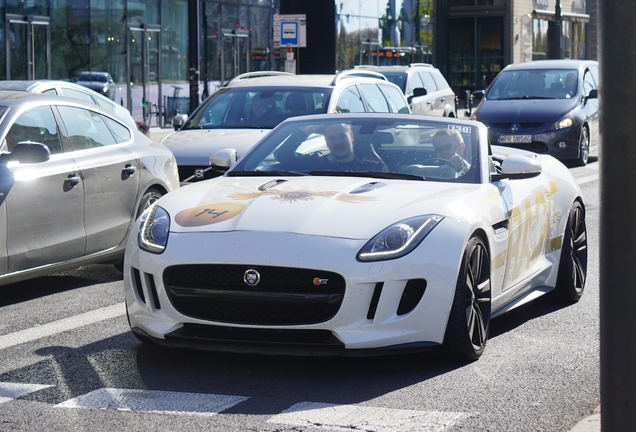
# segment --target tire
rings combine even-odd
[[[582,129],[580,138],[579,143],[579,157],[575,161],[575,166],[584,166],[588,163],[589,159],[589,150],[590,146],[589,139],[589,133],[587,127],[583,126]]]
[[[155,188],[149,188],[145,193],[140,201],[136,217],[137,218],[148,208],[163,196],[161,192]]]
[[[164,195],[156,188],[149,188],[142,197],[136,214],[135,219],[139,218],[140,215],[149,207],[160,198]],[[123,260],[119,262],[114,264],[116,270],[123,273]]]
[[[557,285],[555,291],[559,300],[564,301],[571,304],[579,301],[583,293],[586,281],[587,263],[587,236],[585,218],[585,212],[580,202],[576,201],[573,205],[570,212],[563,239],[557,279]]]
[[[441,349],[442,356],[448,359],[463,361],[476,361],[484,351],[488,337],[491,308],[491,298],[490,263],[488,251],[482,239],[475,235],[468,241],[463,257],[444,339]]]

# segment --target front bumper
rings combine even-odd
[[[441,343],[444,337],[448,316],[455,291],[459,265],[468,233],[464,224],[446,219],[435,228],[418,248],[404,257],[389,261],[366,263],[355,261],[355,255],[366,241],[311,236],[288,233],[262,233],[244,232],[171,234],[167,249],[160,256],[138,250],[136,235],[131,235],[127,248],[124,273],[125,295],[131,328],[138,335],[162,345],[224,351],[287,354],[335,354],[354,355],[380,353],[397,350],[422,350]],[[175,298],[175,290],[166,285],[165,270],[170,266],[222,264],[229,264],[249,269],[271,267],[289,269],[313,269],[320,280],[322,270],[341,276],[344,284],[335,312],[310,321],[304,318],[294,321],[283,317],[283,313],[294,314],[284,304],[278,313],[280,320],[245,322],[248,315],[202,315],[184,307]],[[238,289],[228,297],[222,297],[225,311],[233,306],[242,307],[240,298],[247,289]],[[263,287],[262,308],[280,309],[282,304],[274,302],[267,287]],[[298,291],[288,290],[282,296],[295,296],[288,304],[292,307],[300,298]],[[251,289],[252,303],[259,302],[259,287]],[[317,300],[315,291],[307,294],[307,303]],[[210,290],[222,291],[211,281]]]
[[[524,129],[513,131],[506,129],[498,129],[490,126],[488,131],[489,141],[491,145],[497,145],[517,148],[537,153],[546,153],[560,160],[567,160],[579,158],[579,150],[581,131],[581,125],[574,125],[571,127],[555,131],[547,131],[541,128],[529,129]],[[512,135],[531,135],[531,143],[500,143],[500,136],[509,136]],[[565,147],[558,146],[560,142],[565,142]]]

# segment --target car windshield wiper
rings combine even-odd
[[[244,177],[257,176],[255,177],[264,176],[306,176],[310,174],[299,172],[293,171],[273,170],[269,170],[267,171],[231,171],[227,173],[228,176],[237,177]]]
[[[309,171],[308,175],[319,176],[333,176],[356,177],[366,177],[386,179],[395,179],[418,180],[425,180],[425,178],[421,176],[410,174],[387,172],[356,171]]]

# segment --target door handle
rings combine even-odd
[[[136,170],[136,167],[132,166],[131,164],[127,164],[122,171],[127,177],[130,177],[135,174]]]
[[[65,178],[65,183],[72,187],[76,186],[80,181],[81,180],[79,176],[78,176],[74,173],[71,174],[70,173],[66,179]]]

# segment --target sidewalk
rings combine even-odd
[[[600,418],[601,414],[601,409],[600,404],[593,412],[591,415],[585,418],[575,425],[569,432],[600,432],[601,428],[601,422]]]
[[[155,126],[150,127],[147,135],[153,142],[160,143],[163,138],[174,131],[173,126],[163,128]]]

